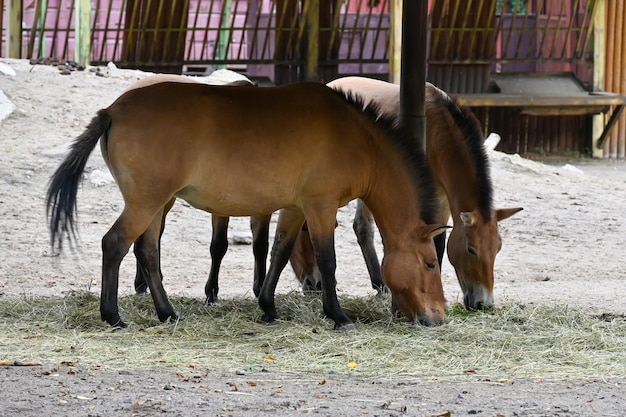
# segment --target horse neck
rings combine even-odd
[[[404,163],[391,161],[387,158],[377,158],[374,164],[375,168],[371,172],[372,180],[367,195],[361,198],[373,214],[385,247],[389,248],[397,244],[402,245],[403,239],[410,237],[410,233],[418,226],[424,225],[419,199],[418,191]],[[379,155],[387,153],[380,152]]]
[[[427,156],[433,171],[433,175],[436,181],[444,189],[455,223],[459,218],[458,214],[462,211],[471,211],[479,208],[480,187],[472,158],[464,137],[454,123],[440,113],[427,116]]]

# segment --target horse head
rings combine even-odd
[[[461,212],[458,219],[454,219],[455,225],[450,234],[447,249],[449,261],[455,269],[457,277],[463,293],[463,299],[465,307],[472,310],[491,309],[494,304],[493,290],[494,284],[494,267],[495,259],[502,246],[502,240],[498,228],[498,222],[508,218],[523,209],[521,208],[494,209],[490,219],[486,219],[478,210],[467,212]]]
[[[401,249],[390,251],[384,255],[381,267],[384,282],[390,291],[395,304],[404,315],[415,324],[434,326],[442,324],[445,313],[445,301],[436,252],[432,238],[444,232],[448,226],[438,225],[418,226],[412,235],[411,241]]]

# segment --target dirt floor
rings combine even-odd
[[[0,415],[136,416],[167,415],[268,415],[432,416],[436,415],[571,416],[622,415],[626,407],[626,379],[570,380],[516,379],[512,382],[479,382],[467,383],[398,378],[372,379],[334,375],[238,374],[228,371],[181,374],[170,370],[117,372],[104,368],[75,371],[53,363],[35,367],[0,367],[0,390],[5,394],[0,406]],[[77,251],[51,254],[45,216],[44,197],[48,179],[58,165],[72,140],[81,132],[98,109],[108,105],[129,85],[143,76],[142,72],[111,68],[90,69],[62,75],[56,67],[0,58],[0,94],[0,130],[0,297],[61,296],[77,290],[99,292],[101,252],[100,239],[121,211],[122,201],[116,186],[111,180],[97,148],[87,165],[86,178],[77,198],[81,241]],[[496,261],[495,303],[553,304],[560,303],[587,310],[591,314],[626,314],[623,262],[626,227],[622,211],[626,197],[626,164],[622,161],[552,161],[549,165],[493,151],[490,155],[497,207],[525,207],[523,211],[500,224],[504,245]],[[161,252],[167,293],[201,298],[210,262],[208,251],[211,233],[210,216],[179,201],[169,215]],[[338,292],[357,296],[370,293],[367,273],[351,227],[354,203],[340,209],[336,236]],[[220,297],[251,296],[252,247],[232,242],[221,272]],[[442,274],[447,299],[455,303],[463,299],[453,269],[446,260]],[[134,260],[129,255],[122,265],[120,292],[133,293]],[[248,219],[231,219],[231,236],[249,237]],[[298,284],[288,269],[279,283],[279,292],[298,290]]]

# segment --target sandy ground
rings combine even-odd
[[[81,243],[75,251],[66,251],[60,255],[51,253],[45,217],[44,198],[47,181],[62,159],[69,143],[80,133],[97,110],[108,105],[130,84],[143,76],[141,72],[104,68],[62,75],[53,67],[0,58],[0,90],[16,108],[5,117],[0,116],[0,293],[4,297],[52,295],[61,296],[75,290],[100,291],[101,238],[120,212],[122,201],[116,185],[109,180],[98,147],[87,164],[86,177],[78,196],[78,205]],[[524,207],[524,211],[501,223],[504,246],[496,261],[495,304],[518,302],[529,304],[565,304],[586,309],[591,313],[626,314],[623,262],[626,227],[622,211],[626,197],[626,163],[622,161],[572,161],[549,165],[493,151],[490,155],[497,207]],[[209,215],[178,201],[168,218],[162,249],[164,280],[168,294],[202,297],[210,262],[208,251],[211,231]],[[617,415],[626,405],[614,398],[624,398],[624,384],[565,382],[540,388],[527,381],[529,392],[537,391],[537,401],[515,408],[518,415]],[[369,278],[351,227],[354,203],[340,209],[336,234],[338,292],[354,295],[370,293]],[[495,415],[499,399],[514,405],[517,389],[496,391],[484,386],[466,387],[430,386],[417,384],[411,387],[424,395],[421,402],[433,407],[407,409],[409,415],[433,415],[440,409],[430,391],[445,392],[445,398],[475,398],[473,403],[465,402],[458,410],[459,414],[477,410],[476,403],[488,415]],[[221,272],[220,296],[252,295],[252,251],[250,245],[231,243]],[[272,408],[267,413],[260,407],[229,412],[226,405],[212,415],[296,414],[306,412],[306,405],[298,405]],[[375,408],[352,409],[344,415],[403,415],[407,410],[382,407],[384,390],[379,387],[369,387],[382,395]],[[463,300],[452,266],[445,261],[442,276],[447,299],[454,302]],[[134,256],[128,256],[122,265],[120,291],[125,294],[133,292]],[[231,221],[231,235],[249,236],[248,219],[238,218]],[[279,284],[279,292],[297,290],[297,283],[288,267]],[[587,407],[582,399],[605,389],[606,408],[599,408],[598,401]],[[94,411],[93,415],[130,415],[134,399],[124,407],[125,397],[120,399],[120,414]],[[164,401],[160,406],[136,415],[150,415],[175,410],[173,403]],[[18,377],[29,370],[10,371],[0,368],[4,381]],[[552,392],[552,403],[542,403],[540,392]],[[31,390],[54,396],[54,388],[48,390],[42,385]],[[0,112],[12,106],[0,94]],[[331,409],[315,408],[322,415],[336,415]],[[111,375],[114,380],[133,379],[132,375]],[[156,385],[163,386],[159,373],[155,373]],[[195,411],[180,411],[178,415],[194,415]],[[14,402],[12,411],[20,411],[19,402]],[[57,415],[72,415],[60,408]],[[368,386],[369,382],[360,381],[360,387]],[[334,394],[340,403],[343,394]],[[372,393],[362,391],[363,399]],[[302,382],[303,390],[312,389]]]

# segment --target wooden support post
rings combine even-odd
[[[6,50],[9,58],[22,58],[22,20],[23,0],[9,0],[7,4],[7,17],[8,15],[7,23]]]
[[[90,64],[90,57],[91,45],[90,41],[91,37],[91,0],[76,0],[75,6],[76,10],[75,14],[76,18],[75,51],[75,60],[79,65],[86,66]]]
[[[426,141],[425,93],[426,71],[427,30],[428,0],[413,1],[403,1],[402,24],[402,45],[400,95],[400,123],[408,128],[414,138],[425,151]]]
[[[390,31],[389,76],[389,82],[399,84],[401,76],[401,56],[402,34],[402,0],[390,0]]]
[[[593,38],[594,40],[593,51],[592,91],[605,91],[605,66],[606,52],[605,48],[606,42],[606,7],[605,0],[596,0],[593,21]],[[595,146],[604,129],[605,121],[605,117],[603,114],[593,115],[592,141],[593,147],[592,156],[596,158],[602,158],[604,153],[603,149]]]
[[[306,81],[319,81],[319,39],[320,27],[319,23],[320,9],[320,0],[307,0],[305,5],[306,21],[306,53],[305,76]]]

